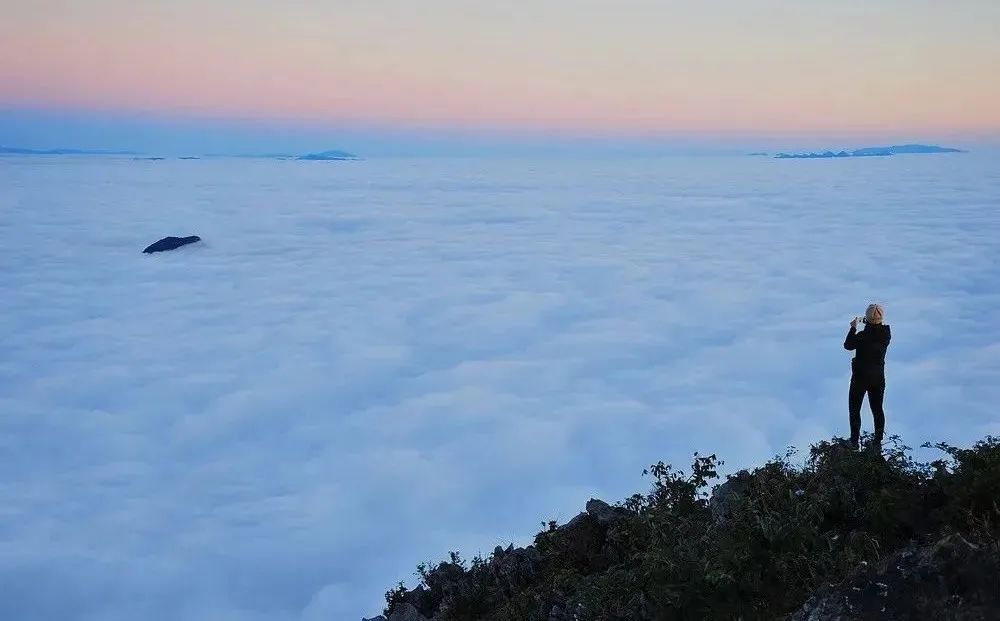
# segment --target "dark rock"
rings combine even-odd
[[[960,621],[983,621],[1000,619],[1000,550],[971,544],[959,534],[951,534],[932,544],[910,546],[891,555],[876,565],[863,564],[841,583],[824,587],[804,604],[788,621],[820,621],[929,619]]]
[[[405,593],[402,600],[403,602],[412,606],[419,612],[430,614],[433,609],[432,597],[430,591],[422,585],[418,585],[417,587]],[[443,571],[440,568],[434,571]],[[446,564],[446,569],[451,565]]]
[[[199,236],[177,237],[170,236],[161,239],[145,248],[142,253],[151,253],[172,250],[188,244],[194,243],[201,240]]]
[[[588,510],[577,515],[566,524],[537,536],[535,542],[549,551],[545,554],[554,554],[560,558],[568,565],[584,573],[600,572],[606,569],[610,563],[608,544],[608,533],[613,522],[618,519],[618,510],[599,500],[592,499],[587,505]]]
[[[394,608],[386,621],[432,621],[419,612],[419,610],[410,603],[405,602],[394,607]]]
[[[370,618],[364,618],[360,621],[387,621],[387,619],[382,615],[378,615],[378,616]]]
[[[607,503],[599,499],[591,498],[586,505],[586,512],[600,524],[603,526],[608,526],[613,522],[622,518],[626,515],[625,510],[611,506]]]
[[[509,548],[499,555],[495,553],[490,562],[490,567],[493,573],[507,586],[512,589],[530,583],[535,577],[542,555],[532,546],[525,548]]]
[[[559,527],[558,530],[563,531],[576,529],[586,523],[590,522],[591,518],[587,512],[580,512],[564,525]]]
[[[744,470],[729,477],[727,481],[716,487],[709,501],[709,507],[713,518],[717,521],[725,519],[739,500],[745,495],[749,484],[750,476],[748,472]]]
[[[599,524],[606,525],[613,521],[622,517],[625,513],[623,509],[613,507],[607,503],[599,499],[592,498],[585,504],[585,511],[578,514],[567,523],[558,529],[570,528],[590,519],[596,520]]]

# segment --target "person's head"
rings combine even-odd
[[[878,325],[883,323],[884,319],[884,309],[880,304],[874,303],[868,306],[865,316],[865,323]]]

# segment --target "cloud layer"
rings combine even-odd
[[[996,266],[1000,177],[996,161],[974,155],[783,163],[755,158],[676,158],[621,160],[390,160],[338,163],[219,160],[143,162],[112,159],[0,158],[0,484],[0,618],[115,620],[131,619],[347,620],[378,611],[384,589],[411,576],[415,564],[459,549],[466,557],[505,542],[526,543],[544,518],[569,519],[592,494],[614,500],[643,487],[641,468],[661,458],[684,466],[693,450],[721,453],[732,469],[845,430],[849,354],[840,348],[848,320],[873,300],[884,302],[894,336],[888,360],[887,429],[912,443],[935,439],[963,443],[1000,430],[1000,267]],[[190,234],[205,241],[171,253],[141,256],[141,248],[162,236]]]

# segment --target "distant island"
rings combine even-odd
[[[899,154],[925,154],[948,153],[965,153],[963,150],[932,145],[909,144],[905,145],[896,145],[884,147],[870,147],[858,149],[849,152],[843,150],[838,152],[828,151],[820,153],[815,152],[803,153],[779,153],[773,157],[777,159],[816,159],[862,157],[884,157]]]
[[[149,156],[141,152],[122,150],[98,150],[65,148],[43,149],[36,149],[17,147],[0,146],[0,156],[6,155],[19,156],[81,156],[85,155],[104,156],[129,156],[138,161],[159,161],[167,158],[160,156]],[[203,157],[228,157],[315,161],[352,161],[361,159],[356,155],[342,150],[329,150],[301,155],[285,153],[241,154],[232,154],[214,153],[201,156],[188,155],[175,158],[182,160],[197,160]]]
[[[286,153],[219,153],[208,153],[203,156],[207,158],[229,158],[252,159],[275,159],[282,160],[297,159],[297,155]]]
[[[351,161],[360,159],[357,155],[341,150],[331,150],[300,155],[279,152],[271,153],[256,153],[228,154],[214,153],[206,155],[206,157],[227,157],[253,159],[296,160],[309,161]]]
[[[61,148],[55,149],[34,149],[0,146],[0,155],[139,155],[139,153],[130,151],[96,150],[74,149]]]
[[[336,150],[330,150],[316,153],[312,153],[300,156],[296,158],[297,160],[320,161],[347,161],[360,159],[355,155],[344,151]]]

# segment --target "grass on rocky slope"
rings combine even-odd
[[[434,621],[513,621],[569,619],[581,620],[778,619],[797,609],[819,586],[840,581],[863,562],[874,563],[905,546],[951,533],[961,533],[967,540],[996,549],[1000,525],[1000,438],[988,437],[967,450],[938,443],[942,459],[919,464],[895,437],[881,451],[854,452],[837,442],[822,442],[812,447],[803,463],[791,452],[751,471],[741,471],[719,486],[716,455],[696,457],[689,473],[658,462],[647,471],[653,482],[649,493],[635,495],[611,508],[586,514],[559,528],[552,524],[527,549],[497,548],[492,555],[466,562],[453,553],[447,561],[418,567],[422,583],[412,591],[401,585],[387,593],[387,614],[406,601]]]

